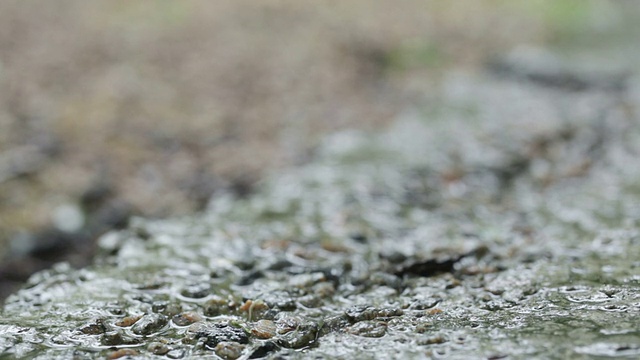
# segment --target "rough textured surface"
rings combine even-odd
[[[92,266],[78,271],[62,264],[32,277],[27,287],[7,299],[0,322],[0,358],[75,359],[132,356],[143,358],[194,358],[206,355],[223,358],[462,358],[637,358],[640,354],[640,235],[637,230],[640,219],[640,126],[636,112],[640,97],[637,84],[630,80],[628,90],[615,91],[587,88],[569,92],[526,83],[475,78],[459,74],[448,80],[449,91],[426,111],[415,108],[380,136],[344,133],[329,139],[313,164],[276,175],[248,200],[219,196],[202,216],[162,221],[137,220],[128,229],[103,236],[100,255]]]
[[[380,129],[409,104],[422,102],[425,93],[437,93],[443,71],[462,66],[473,70],[488,58],[520,44],[548,47],[558,46],[570,53],[586,49],[604,59],[607,66],[623,60],[638,68],[637,36],[640,32],[640,3],[633,1],[538,0],[503,1],[485,0],[375,2],[360,0],[332,3],[294,0],[188,0],[161,3],[125,0],[65,0],[61,3],[44,0],[0,0],[0,302],[19,288],[31,274],[64,260],[77,267],[86,266],[95,249],[95,240],[108,230],[121,228],[130,216],[157,217],[183,216],[203,209],[211,195],[225,188],[245,195],[267,171],[306,162],[323,135],[347,128]],[[521,77],[553,84],[552,72],[521,71]],[[594,79],[569,76],[558,77],[574,88],[589,86]]]

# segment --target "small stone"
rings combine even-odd
[[[186,296],[184,297],[192,298],[196,299],[203,298],[210,294],[210,284],[194,284],[189,286],[188,286],[181,291],[181,295]]]
[[[375,319],[378,315],[378,311],[375,307],[363,305],[357,305],[359,306],[354,306],[346,310],[345,313],[351,322],[357,322],[367,320],[371,320]]]
[[[109,354],[108,357],[109,360],[118,359],[127,356],[136,356],[139,354],[136,350],[130,349],[120,349],[115,351],[114,351]]]
[[[307,322],[301,324],[297,327],[295,331],[291,331],[282,336],[279,341],[280,345],[288,348],[299,349],[307,347],[312,345],[315,341],[317,337],[318,331],[318,327],[315,323],[311,322]]]
[[[166,286],[167,284],[163,281],[157,280],[153,280],[148,282],[143,283],[138,286],[137,285],[137,289],[142,290],[157,290],[162,288]]]
[[[115,303],[116,304],[108,304],[106,310],[111,314],[117,316],[123,315],[125,313],[123,309],[119,304]]]
[[[202,320],[202,317],[198,314],[194,312],[186,312],[184,313],[175,315],[172,319],[173,323],[178,326],[187,326],[200,321]]]
[[[385,317],[383,318],[389,317],[393,317],[402,316],[404,313],[402,309],[394,308],[382,308],[384,309],[379,309],[377,312],[377,317]]]
[[[299,297],[297,300],[301,305],[307,308],[317,308],[323,305],[323,301],[318,297],[314,295],[304,295],[306,296]]]
[[[248,343],[249,338],[243,329],[227,324],[218,323],[205,328],[197,333],[197,337],[206,337],[205,345],[210,349],[214,349],[220,342],[234,342],[244,344]]]
[[[147,350],[155,355],[163,355],[167,354],[170,350],[170,348],[165,344],[161,342],[152,342],[148,345]]]
[[[269,310],[269,306],[261,300],[247,300],[239,309],[239,310],[247,313],[247,320],[251,321],[262,318],[265,313]]]
[[[615,288],[609,287],[604,287],[598,291],[604,294],[608,297],[611,298],[616,294],[620,292],[620,290]]]
[[[491,300],[484,305],[483,308],[490,311],[498,311],[507,308],[513,307],[513,305],[503,300]]]
[[[111,331],[113,332],[108,332],[104,334],[101,338],[101,344],[107,346],[135,345],[139,344],[141,340],[128,336],[124,335],[118,331]]]
[[[196,344],[199,338],[203,337],[202,332],[205,327],[205,323],[200,322],[192,324],[188,327],[186,333],[182,339],[182,343],[192,345]]]
[[[491,287],[493,288],[487,288],[487,291],[494,295],[502,295],[505,291],[505,289],[501,288],[497,288]]]
[[[339,331],[345,328],[350,325],[350,323],[346,315],[341,314],[339,315],[335,315],[324,319],[322,327],[320,331],[321,335],[324,335],[334,331]]]
[[[245,348],[245,346],[236,342],[230,342],[224,341],[217,344],[214,350],[217,355],[224,359],[229,360],[234,360],[240,357]]]
[[[185,350],[181,349],[174,349],[165,354],[167,355],[166,356],[171,359],[180,359],[184,357],[185,355]]]
[[[437,315],[443,313],[444,311],[440,309],[436,308],[435,308],[426,312],[426,314],[431,315]]]
[[[424,299],[418,300],[412,303],[409,308],[411,310],[423,310],[432,308],[442,301],[441,299],[437,298],[427,298],[429,299]]]
[[[283,258],[281,259],[277,259],[272,262],[267,268],[269,270],[277,271],[281,271],[293,265],[289,260]]]
[[[358,322],[348,329],[348,332],[354,335],[365,337],[369,337],[376,338],[384,336],[386,334],[387,326],[385,322],[379,321],[370,321],[366,321]]]
[[[141,319],[141,316],[128,316],[124,318],[117,321],[116,322],[115,324],[120,327],[127,327],[131,326]]]
[[[446,290],[452,289],[458,287],[462,285],[461,281],[457,279],[452,279],[445,287]]]
[[[175,315],[181,312],[182,311],[182,307],[178,304],[169,303],[165,301],[157,301],[152,304],[152,310],[153,312],[162,314],[170,317]]]
[[[271,308],[275,308],[284,311],[294,311],[297,307],[295,298],[296,296],[289,291],[279,290],[264,294],[263,301],[266,304]]]
[[[236,304],[228,300],[218,297],[214,297],[214,298],[206,301],[203,305],[203,309],[204,315],[209,317],[213,317],[221,315],[226,315],[230,314],[236,310]]]
[[[396,250],[393,250],[388,252],[384,252],[379,254],[380,258],[384,259],[388,261],[393,264],[400,264],[406,261],[407,260],[407,256],[401,252],[400,252]]]
[[[166,308],[162,313],[163,314],[170,317],[180,313],[182,310],[182,306],[178,305],[180,304],[175,304],[171,303],[173,304],[169,304]]]
[[[428,323],[421,323],[416,326],[415,331],[415,332],[420,333],[424,333],[428,331],[431,328],[432,324],[427,322]]]
[[[344,244],[334,242],[334,241],[328,242],[330,241],[324,241],[320,243],[322,248],[323,249],[330,252],[339,253],[349,253],[353,251],[353,250],[348,247],[343,245]]]
[[[294,330],[299,326],[302,321],[299,317],[294,316],[287,313],[279,313],[276,317],[276,324],[277,330],[279,334],[284,334]]]
[[[256,359],[265,358],[271,354],[279,350],[280,350],[280,348],[275,342],[271,341],[267,341],[262,343],[262,345],[257,348],[255,348],[248,358],[251,359]]]
[[[246,271],[250,270],[254,267],[256,263],[256,259],[252,257],[247,257],[249,258],[239,259],[235,261],[234,265],[241,270]]]
[[[538,290],[537,288],[530,286],[529,287],[525,287],[525,288],[522,293],[523,293],[523,296],[530,296],[536,293]]]
[[[157,332],[163,328],[167,324],[168,320],[166,316],[159,314],[148,314],[143,317],[133,326],[132,331],[134,334],[141,335],[149,335],[153,333]]]
[[[105,326],[102,319],[97,319],[81,327],[80,330],[83,334],[92,335],[96,335],[103,334],[106,330]]]
[[[325,274],[321,272],[316,272],[316,273],[293,275],[289,281],[289,286],[297,288],[308,288],[317,283],[322,282],[326,280]]]
[[[330,297],[334,295],[336,290],[334,284],[333,284],[329,282],[320,282],[322,283],[315,284],[313,287],[313,293],[321,298],[325,298]]]
[[[443,336],[437,335],[435,336],[429,337],[425,339],[418,340],[418,344],[421,345],[426,345],[441,344],[446,342],[447,341]]]
[[[263,339],[267,339],[271,338],[275,335],[277,330],[276,325],[273,321],[269,320],[258,320],[251,329],[251,333],[258,338]]]

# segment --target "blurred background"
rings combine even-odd
[[[90,260],[96,238],[107,230],[124,226],[130,216],[161,217],[185,215],[201,210],[218,191],[246,196],[263,175],[312,160],[315,147],[325,134],[348,128],[376,131],[393,121],[402,111],[439,92],[449,71],[484,72],[489,64],[522,46],[554,52],[570,64],[573,59],[591,57],[637,72],[637,36],[640,32],[640,5],[637,1],[575,0],[432,1],[414,0],[388,1],[302,1],[298,0],[162,1],[3,0],[0,7],[0,299],[16,288],[32,273],[62,259],[80,267]]]

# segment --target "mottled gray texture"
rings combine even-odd
[[[313,164],[275,174],[254,196],[242,200],[224,196],[213,200],[209,210],[200,216],[162,221],[135,220],[129,229],[105,236],[101,241],[102,253],[87,269],[75,270],[61,265],[33,276],[26,288],[7,299],[0,322],[0,358],[101,358],[118,355],[115,348],[131,348],[143,358],[199,357],[205,355],[247,358],[265,357],[346,359],[361,358],[573,358],[640,357],[640,126],[636,112],[640,96],[633,89],[614,93],[591,89],[575,92],[459,75],[451,78],[442,98],[423,109],[410,110],[396,125],[378,136],[344,132],[329,139]]]

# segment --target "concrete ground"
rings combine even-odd
[[[455,67],[477,72],[491,59],[502,55],[520,44],[559,48],[573,54],[625,40],[634,32],[638,10],[633,2],[536,1],[508,2],[481,1],[425,2],[412,0],[374,4],[364,1],[327,4],[275,1],[190,1],[154,3],[123,1],[3,1],[0,5],[0,269],[0,292],[3,298],[34,272],[63,259],[77,266],[87,264],[95,250],[94,240],[107,230],[124,226],[130,216],[163,217],[190,214],[204,208],[211,197],[227,192],[245,196],[265,174],[309,161],[323,135],[345,128],[380,129],[411,107],[424,107],[446,87],[442,76]],[[612,63],[626,51],[607,51]]]

